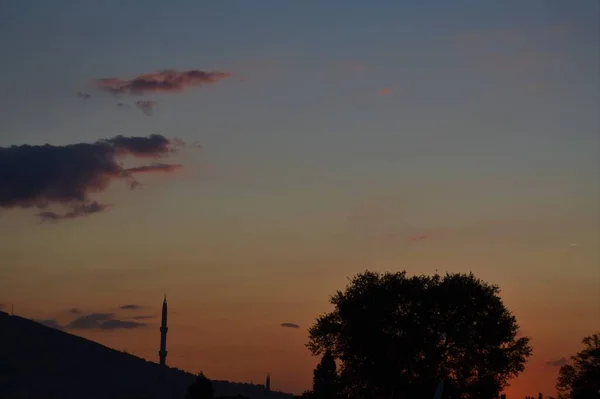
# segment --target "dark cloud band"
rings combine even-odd
[[[182,165],[156,164],[127,169],[122,166],[121,159],[126,156],[156,159],[168,155],[185,144],[180,140],[170,140],[161,135],[152,135],[145,137],[126,137],[122,135],[92,143],[81,143],[62,146],[44,145],[40,146],[24,145],[0,148],[0,208],[25,208],[36,207],[44,210],[37,214],[42,220],[53,221],[76,218],[104,211],[110,206],[90,200],[89,194],[105,190],[113,179],[125,178],[129,180],[132,187],[137,186],[132,174],[144,172],[171,172]],[[59,213],[45,209],[54,204],[67,206],[67,212]]]

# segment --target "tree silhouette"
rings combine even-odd
[[[326,350],[320,362],[315,369],[313,375],[313,397],[316,399],[332,399],[337,398],[339,389],[338,384],[338,377],[335,360],[331,352]]]
[[[375,398],[432,397],[437,384],[442,378],[445,382],[444,399],[497,398],[509,379],[524,370],[526,360],[531,354],[528,337],[517,338],[518,326],[515,318],[503,304],[497,286],[485,283],[470,274],[454,274],[407,277],[406,272],[380,274],[367,271],[354,277],[344,291],[339,291],[329,299],[335,310],[319,317],[309,331],[310,337],[308,347],[315,356],[328,351],[341,363],[340,379],[345,395],[351,398]]]
[[[214,399],[214,393],[212,383],[202,372],[200,372],[193,383],[189,386],[187,392],[186,399]]]
[[[584,348],[575,355],[571,357],[572,364],[563,365],[560,369],[556,387],[560,398],[571,399],[600,399],[600,331],[590,336],[585,337],[582,341]]]

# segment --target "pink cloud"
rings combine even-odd
[[[387,96],[393,93],[391,88],[382,88],[377,91],[377,95],[380,96]]]
[[[198,70],[179,71],[171,70],[166,70],[158,72],[140,75],[131,79],[123,79],[113,77],[98,79],[94,82],[98,88],[114,94],[129,94],[142,95],[147,93],[162,92],[178,92],[190,87],[217,83],[219,81],[231,77],[232,73],[218,71],[206,72]]]
[[[429,235],[425,234],[420,234],[422,235],[417,235],[410,237],[408,241],[411,242],[413,242],[425,240],[429,238]]]

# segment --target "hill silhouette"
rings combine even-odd
[[[163,368],[159,365],[136,356],[112,349],[95,342],[55,329],[40,324],[28,319],[0,312],[0,398],[6,399],[43,398],[72,399],[167,399],[184,398],[187,388],[195,380],[195,375],[176,368]],[[268,392],[260,385],[212,380],[216,396],[233,396],[242,395],[252,399],[291,399],[293,395],[280,392]]]

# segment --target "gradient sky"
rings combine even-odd
[[[68,310],[76,307],[83,313],[114,312],[118,318],[158,314],[164,292],[171,308],[167,363],[194,372],[204,370],[210,378],[260,382],[271,371],[273,389],[296,392],[309,389],[316,361],[305,348],[307,328],[319,314],[330,309],[327,296],[344,287],[349,276],[366,269],[420,273],[473,271],[477,276],[501,286],[504,299],[535,348],[525,373],[512,382],[509,398],[552,391],[558,368],[546,364],[577,352],[581,338],[600,327],[600,166],[598,1],[435,1],[431,2],[291,1],[220,2],[136,0],[131,1],[19,1],[0,3],[0,145],[89,143],[118,135],[145,136],[154,133],[201,144],[203,149],[185,149],[171,158],[185,167],[173,174],[141,176],[142,189],[130,190],[120,181],[92,198],[115,205],[105,212],[58,223],[39,223],[31,209],[0,209],[0,303],[14,303],[17,315],[67,323],[77,316]],[[91,87],[93,79],[112,77],[127,79],[165,69],[230,72],[234,75],[213,85],[142,97],[158,102],[151,117],[134,108],[118,108],[114,96]],[[158,319],[147,319],[148,327],[107,331],[78,329],[75,333],[156,361],[159,341]],[[118,309],[127,303],[143,305],[139,310]],[[278,327],[283,322],[297,323],[300,329]],[[78,90],[92,94],[87,101],[77,96]]]

